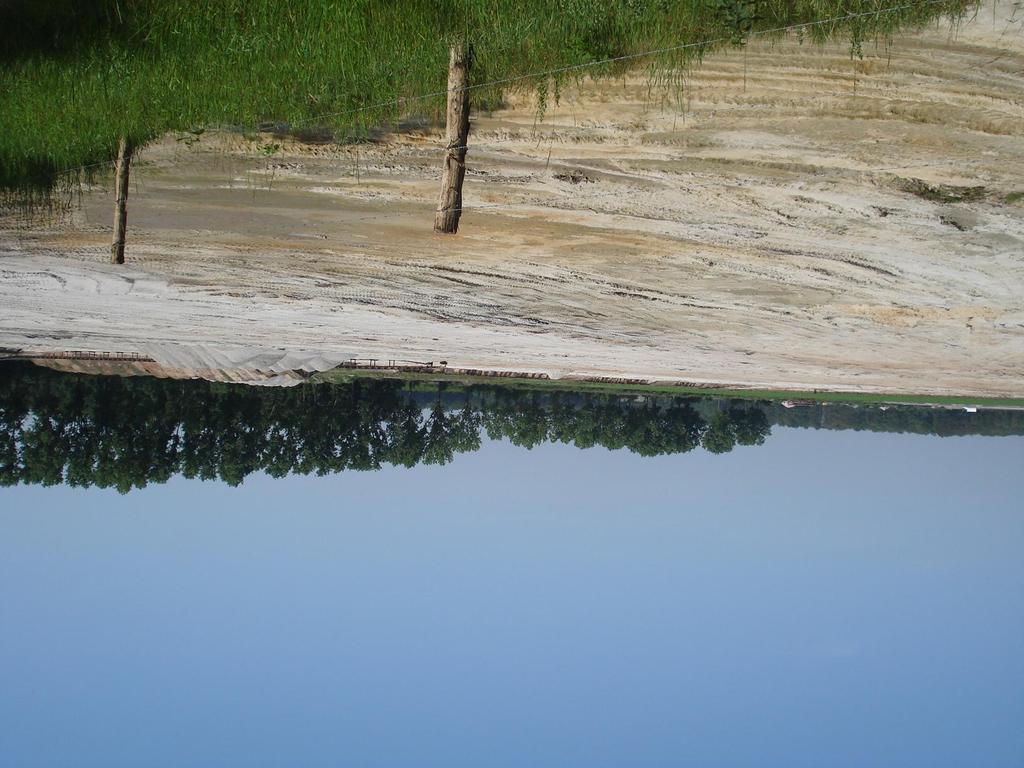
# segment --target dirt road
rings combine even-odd
[[[540,371],[556,376],[619,376],[755,387],[1024,396],[1024,6],[1003,2],[953,33],[947,25],[897,39],[888,50],[865,47],[865,59],[852,61],[847,47],[812,48],[793,39],[715,55],[687,77],[684,105],[669,102],[641,76],[569,89],[538,123],[530,98],[511,93],[506,110],[473,119],[462,231],[454,238],[431,233],[441,157],[439,131],[412,129],[357,148],[209,135],[191,148],[171,137],[142,151],[129,201],[129,243],[125,267],[107,265],[112,190],[87,190],[79,210],[62,222],[28,227],[7,216],[0,234],[0,347],[137,351],[178,367],[242,369],[287,350],[288,366],[324,367],[347,357],[443,359],[462,367]]]

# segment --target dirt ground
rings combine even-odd
[[[456,237],[431,232],[441,161],[439,131],[415,128],[357,147],[301,144],[264,135],[258,142],[209,133],[191,147],[171,136],[141,152],[130,194],[127,265],[107,265],[113,199],[109,186],[87,190],[77,211],[57,222],[29,225],[8,215],[0,224],[0,346],[42,350],[82,349],[139,352],[176,367],[215,370],[325,368],[349,357],[449,362],[453,366],[769,388],[1024,396],[1024,3],[1001,2],[956,31],[945,24],[852,57],[847,46],[814,47],[789,39],[716,54],[686,78],[682,106],[641,75],[568,89],[538,122],[531,98],[510,93],[506,110],[473,117],[462,228]]]

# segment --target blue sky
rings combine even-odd
[[[257,475],[239,488],[180,479],[125,496],[108,491],[29,487],[0,490],[0,765],[5,766],[885,766],[1022,766],[1024,757],[1024,512],[1019,495],[1024,438],[949,438],[776,429],[766,445],[716,457],[702,452],[655,458],[551,444],[527,451],[495,442],[446,466],[275,480]]]

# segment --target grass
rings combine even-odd
[[[784,390],[732,389],[725,387],[700,387],[681,385],[660,385],[628,384],[569,380],[476,376],[430,373],[414,373],[339,368],[315,374],[314,382],[344,382],[356,379],[396,379],[412,383],[435,384],[439,382],[457,386],[490,385],[539,391],[564,391],[627,395],[671,395],[778,401],[785,400],[811,400],[815,402],[864,404],[868,405],[897,404],[944,406],[963,406],[970,405],[994,408],[1024,408],[1024,398],[974,397]]]
[[[983,199],[986,194],[985,186],[977,186],[931,185],[919,179],[914,178],[901,181],[901,188],[905,191],[926,200],[943,203],[964,202],[973,202]]]
[[[165,133],[229,126],[250,131],[270,122],[299,132],[325,130],[338,141],[358,139],[378,127],[397,126],[403,118],[438,119],[443,113],[444,94],[400,104],[395,101],[446,89],[447,47],[455,35],[470,39],[475,55],[472,83],[479,83],[718,38],[716,45],[742,44],[749,34],[782,26],[892,8],[898,0],[563,0],[556,7],[546,0],[318,0],[290,3],[268,0],[8,0],[0,8],[0,194],[6,202],[26,205],[47,199],[54,188],[70,186],[105,170],[122,135],[139,146]],[[960,16],[975,5],[967,0],[948,0],[805,29],[808,40],[848,39],[854,55],[870,40],[886,42],[896,30],[924,25],[943,14]],[[571,77],[609,77],[642,65],[664,93],[682,94],[684,72],[713,47],[701,45],[619,64],[607,64],[550,77],[530,77],[506,86],[535,91],[541,106]],[[500,85],[473,92],[474,108],[487,110],[502,101]]]

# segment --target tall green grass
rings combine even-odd
[[[719,40],[714,45],[677,49],[647,58],[603,65],[481,89],[472,95],[476,109],[498,104],[503,88],[537,89],[542,97],[572,77],[605,77],[642,64],[664,84],[716,45],[741,44],[753,32],[855,13],[889,9],[901,0],[504,0],[312,0],[290,3],[268,0],[10,0],[0,8],[0,194],[8,203],[44,200],[56,184],[73,182],[97,169],[69,170],[110,161],[123,134],[139,145],[165,133],[211,126],[254,128],[269,121],[299,129],[325,128],[341,140],[364,135],[373,128],[396,125],[404,118],[433,118],[443,113],[444,93],[423,100],[401,101],[421,94],[442,92],[446,86],[447,48],[452,38],[462,36],[473,42],[475,58],[472,82],[478,83],[707,40]],[[842,36],[855,51],[864,40],[885,40],[897,30],[925,24],[943,14],[958,16],[974,5],[968,0],[945,0],[849,21],[807,28],[806,37],[817,42]]]

